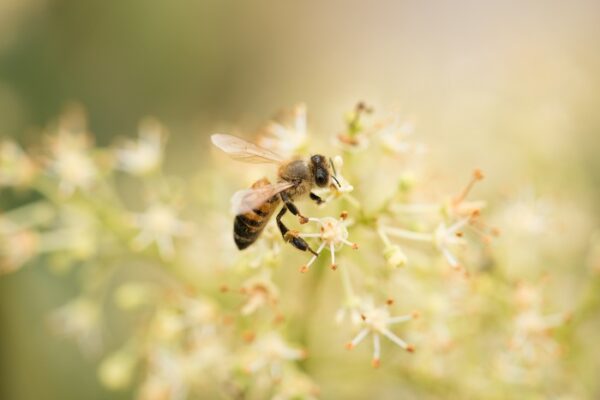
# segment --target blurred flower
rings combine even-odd
[[[281,379],[283,368],[285,362],[303,359],[307,355],[304,350],[289,346],[278,333],[272,331],[261,335],[250,347],[243,358],[245,359],[244,368],[248,373],[256,373],[265,368],[272,379]]]
[[[6,235],[0,234],[0,275],[6,273],[10,273],[19,269],[37,254],[39,239],[39,235],[34,231],[28,229],[15,232]]]
[[[98,178],[98,171],[96,166],[90,157],[89,152],[91,145],[91,139],[85,133],[75,132],[61,128],[56,135],[49,137],[49,148],[51,153],[51,157],[48,161],[48,172],[59,180],[59,188],[62,194],[66,196],[72,195],[77,188],[85,191],[89,190]]]
[[[18,145],[12,141],[4,141],[0,143],[0,187],[5,186],[14,186],[21,187],[29,185],[34,178],[36,171],[36,167],[32,161]]]
[[[331,268],[335,270],[337,267],[335,260],[335,252],[340,250],[345,245],[349,246],[354,249],[358,249],[358,245],[347,240],[348,236],[347,226],[351,221],[347,219],[348,214],[344,211],[338,220],[331,217],[317,218],[311,217],[308,221],[320,224],[320,233],[301,233],[297,235],[303,238],[317,238],[321,242],[318,248],[307,264],[301,268],[301,272],[306,272],[314,262],[323,249],[327,247],[331,254]]]
[[[541,288],[530,284],[520,283],[515,290],[514,301],[517,310],[513,322],[513,334],[510,343],[510,348],[520,353],[526,363],[534,363],[543,361],[545,356],[554,356],[558,354],[559,350],[558,344],[550,337],[549,332],[553,329],[563,324],[569,320],[569,314],[565,313],[559,313],[547,315],[542,312],[543,300]]]
[[[298,104],[291,111],[287,112],[280,116],[281,122],[272,121],[264,128],[264,132],[258,137],[257,143],[261,146],[267,148],[284,157],[291,157],[295,155],[306,145],[307,139],[307,123],[306,108],[304,104]]]
[[[98,375],[101,383],[110,390],[118,390],[127,388],[130,385],[136,364],[136,356],[132,349],[127,347],[111,354],[102,361],[98,370]]]
[[[55,332],[65,337],[74,339],[82,350],[87,353],[94,353],[98,351],[101,345],[100,322],[100,306],[94,301],[85,297],[79,297],[63,306],[52,313],[49,320],[51,326]]]
[[[119,147],[115,151],[118,168],[133,175],[144,175],[154,171],[159,168],[162,162],[164,144],[166,135],[164,129],[160,123],[153,119],[146,119],[140,124],[139,133],[139,137],[137,141],[127,140]]]
[[[123,310],[134,310],[140,307],[151,303],[156,298],[156,289],[154,285],[148,283],[136,282],[130,282],[120,286],[114,293],[114,299],[117,306]]]
[[[407,343],[390,330],[388,326],[409,321],[416,317],[416,313],[401,316],[391,317],[387,307],[375,307],[369,302],[364,302],[361,306],[361,310],[362,328],[354,338],[346,344],[347,349],[352,349],[360,343],[371,333],[373,337],[373,354],[372,363],[373,367],[378,367],[380,363],[381,350],[380,335],[384,336],[397,345],[410,352],[414,352],[414,346]]]
[[[192,224],[179,220],[174,209],[164,204],[153,204],[143,213],[134,215],[133,223],[140,231],[133,241],[134,250],[140,251],[147,247],[152,243],[156,243],[161,257],[165,260],[171,259],[175,253],[173,241],[174,237],[182,237],[191,234]]]
[[[383,148],[389,152],[396,155],[417,154],[421,154],[425,152],[425,148],[423,144],[417,143],[412,143],[407,140],[414,132],[414,124],[407,121],[403,121],[398,115],[394,115],[390,120],[380,124],[380,127],[377,133],[378,138]]]
[[[374,110],[362,102],[359,102],[356,106],[354,111],[347,114],[345,119],[346,125],[346,130],[335,137],[335,144],[344,150],[354,152],[366,149],[370,143],[370,132],[367,131],[364,125],[363,120],[364,116],[372,113]]]
[[[189,391],[189,386],[186,382],[185,371],[185,362],[183,356],[167,348],[158,346],[150,350],[150,354],[148,358],[149,368],[148,376],[142,385],[138,395],[138,400],[182,400],[186,398]]]
[[[241,314],[246,316],[253,313],[263,306],[273,306],[277,303],[279,294],[277,288],[268,276],[258,276],[249,279],[245,282],[240,290],[247,298],[245,303],[241,310]]]
[[[318,399],[319,389],[317,385],[306,375],[294,370],[289,370],[284,373],[281,381],[277,386],[274,394],[271,400],[294,400],[298,399],[309,400],[314,400]]]

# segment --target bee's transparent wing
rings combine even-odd
[[[236,192],[231,199],[232,211],[237,215],[243,214],[259,207],[273,196],[293,186],[293,183],[287,182],[280,182],[278,183],[265,185],[260,187],[241,190]]]
[[[211,140],[213,144],[226,153],[233,159],[249,163],[272,163],[279,164],[285,161],[284,158],[273,152],[264,148],[248,142],[240,138],[234,136],[223,134],[211,134]]]

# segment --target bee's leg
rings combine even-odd
[[[311,199],[317,203],[317,205],[319,205],[323,203],[324,201],[321,197],[311,192],[310,193],[309,195]]]
[[[291,200],[288,194],[282,191],[281,196],[281,197],[284,203],[285,203],[285,207],[294,215],[298,215],[300,223],[303,224],[308,223],[309,219],[300,213],[300,212],[295,205]]]
[[[317,257],[317,254],[308,244],[304,239],[298,236],[298,232],[289,230],[283,223],[281,220],[283,216],[287,211],[287,207],[284,205],[278,214],[276,218],[276,222],[284,240],[292,244],[296,248],[302,251],[308,251]]]

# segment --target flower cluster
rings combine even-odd
[[[360,397],[369,394],[342,378],[351,373],[353,382],[384,382],[363,387],[401,387],[405,397],[418,397],[435,387],[441,397],[503,397],[508,390],[570,390],[567,384],[550,378],[565,372],[563,357],[579,361],[567,345],[591,343],[574,328],[592,329],[597,318],[600,241],[593,235],[583,258],[572,245],[563,256],[556,247],[568,248],[564,235],[585,235],[587,222],[577,208],[531,194],[506,200],[494,194],[490,201],[471,200],[485,175],[477,168],[462,191],[437,179],[426,163],[427,147],[415,139],[415,123],[397,113],[380,119],[373,108],[361,102],[347,116],[338,133],[328,136],[310,135],[306,106],[300,104],[264,125],[252,141],[285,158],[305,157],[318,151],[329,158],[336,184],[312,190],[320,204],[294,199],[302,218],[282,217],[289,230],[282,235],[273,216],[263,227],[254,220],[246,220],[261,234],[247,250],[235,249],[232,230],[235,224],[226,204],[234,191],[251,186],[266,170],[243,167],[214,154],[211,167],[185,177],[166,175],[162,164],[169,153],[167,128],[152,118],[141,121],[137,138],[122,139],[107,147],[96,146],[82,109],[75,106],[46,128],[41,146],[29,149],[10,139],[0,141],[0,192],[9,194],[31,192],[31,196],[8,196],[0,214],[0,274],[14,273],[23,268],[46,265],[56,277],[78,275],[81,293],[49,314],[48,327],[57,335],[74,340],[87,355],[100,356],[98,379],[109,390],[130,390],[141,400],[202,398],[317,399],[322,391],[326,397]],[[584,283],[571,278],[578,259],[586,259],[590,279]],[[487,363],[495,368],[497,377],[470,367]],[[111,322],[121,320],[120,334],[107,335]],[[468,171],[450,179],[461,183]],[[533,285],[550,272],[557,276]],[[277,181],[275,168],[269,178]],[[564,229],[569,222],[578,229]],[[575,287],[584,295],[573,296]]]

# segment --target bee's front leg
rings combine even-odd
[[[317,205],[320,205],[325,202],[324,201],[321,197],[311,192],[310,193],[309,195],[312,200],[316,202]]]
[[[306,216],[302,215],[293,202],[288,194],[282,191],[281,196],[282,199],[285,204],[285,208],[286,208],[294,215],[298,215],[300,224],[304,224],[308,222],[309,220]]]
[[[287,211],[287,207],[284,205],[278,214],[276,218],[276,222],[284,240],[292,244],[296,248],[302,251],[308,251],[316,256],[318,255],[308,244],[304,239],[298,236],[298,232],[290,230],[285,226],[281,220],[283,216]]]

